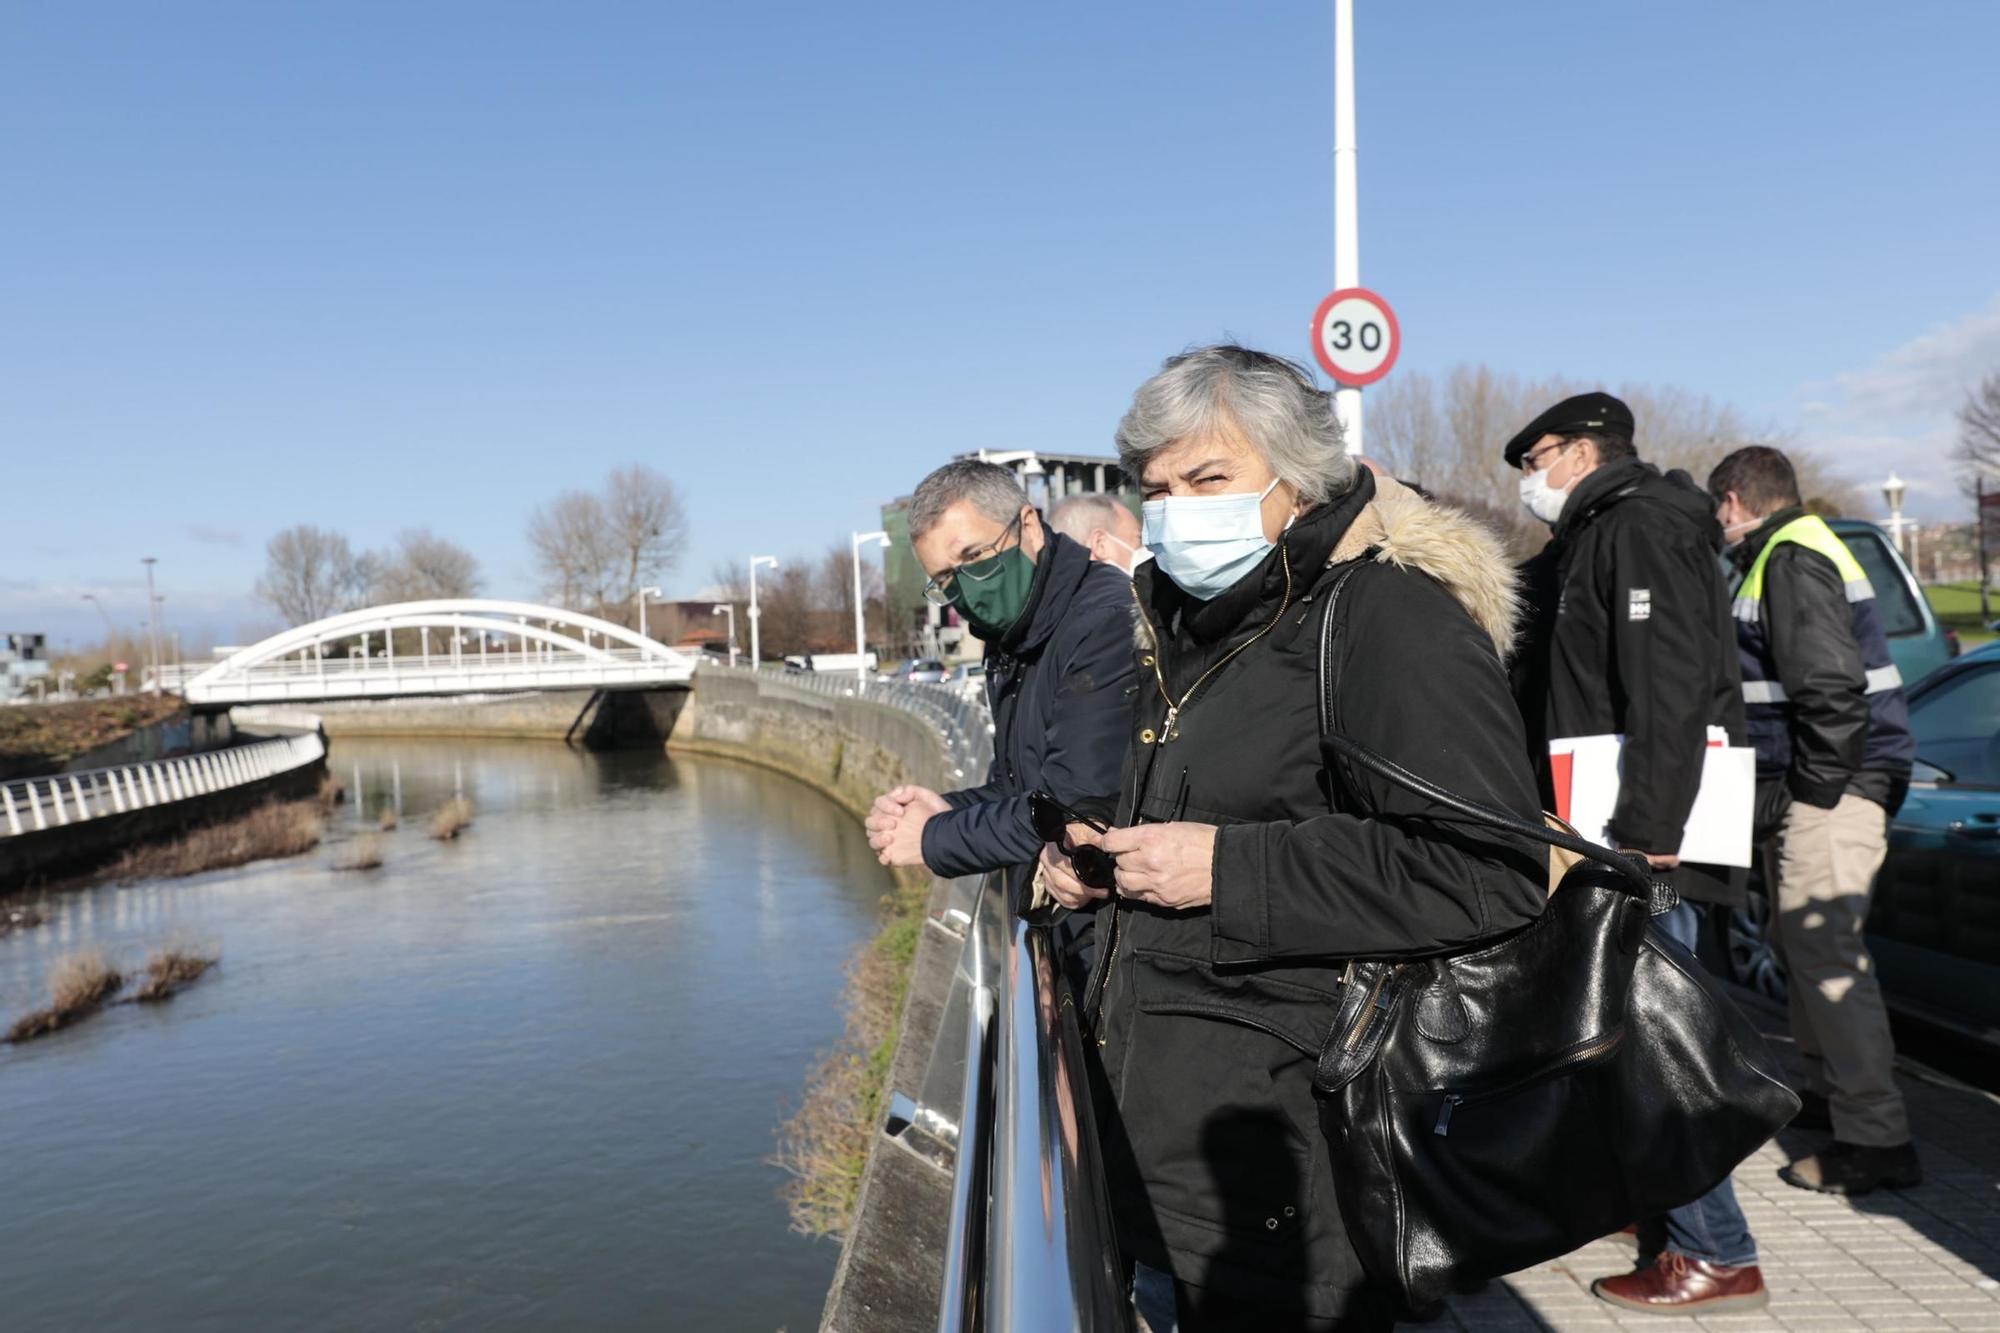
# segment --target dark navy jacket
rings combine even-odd
[[[986,687],[995,727],[994,760],[985,784],[942,795],[953,808],[928,820],[923,832],[923,861],[937,875],[953,877],[1032,863],[1042,847],[1028,812],[1028,793],[1044,789],[1068,804],[1097,804],[1117,795],[1130,727],[1134,690],[1133,603],[1129,579],[1112,565],[1091,562],[1084,546],[1053,532],[1037,564],[1036,586],[1023,622],[1000,642],[986,646]]]

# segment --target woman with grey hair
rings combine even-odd
[[[1526,925],[1547,893],[1545,849],[1446,824],[1416,797],[1336,761],[1321,745],[1321,633],[1332,635],[1327,700],[1330,726],[1468,798],[1539,820],[1539,799],[1502,663],[1517,616],[1510,564],[1496,539],[1469,518],[1369,472],[1344,452],[1331,398],[1293,363],[1232,345],[1178,355],[1139,389],[1116,434],[1123,466],[1143,484],[1144,541],[1154,554],[1133,584],[1140,687],[1117,826],[1102,834],[1075,824],[1041,858],[1051,892],[1068,907],[1097,911],[1098,959],[1080,1011],[1095,1038],[1108,1173],[1123,1249],[1136,1263],[1135,1295],[1153,1330],[1387,1328],[1393,1304],[1364,1271],[1341,1223],[1341,1162],[1320,1131],[1311,1075],[1333,1021],[1346,960],[1443,952]],[[1069,853],[1091,843],[1116,857],[1115,892],[1083,884]]]

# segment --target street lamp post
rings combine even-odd
[[[1897,546],[1907,558],[1910,554],[1909,545],[1905,540],[1904,529],[1906,521],[1902,513],[1902,504],[1906,489],[1905,483],[1892,471],[1882,486],[1882,493],[1890,513],[1889,524]]]
[[[161,694],[159,639],[157,623],[157,599],[154,593],[154,567],[157,562],[156,557],[143,557],[142,562],[146,568],[148,592],[149,639],[153,678],[153,694]]]
[[[728,627],[727,638],[729,665],[733,668],[737,663],[736,625],[733,604],[723,603],[713,605],[712,614],[726,614]]]
[[[648,631],[645,610],[647,597],[658,599],[662,596],[661,588],[653,586],[642,586],[637,590],[638,632],[642,637],[652,637]]]
[[[115,631],[107,611],[101,600],[93,593],[83,593],[81,599],[91,603],[95,606],[104,622],[106,633],[106,647],[108,651],[112,648],[112,641],[115,637]]]
[[[754,672],[761,668],[760,615],[757,591],[757,572],[760,567],[777,568],[779,562],[775,556],[753,556],[749,562],[749,595],[748,616],[750,624],[751,668]]]
[[[857,685],[865,685],[867,678],[863,591],[859,551],[867,543],[877,543],[886,547],[890,538],[884,530],[867,533],[852,534],[851,553],[853,569]]]

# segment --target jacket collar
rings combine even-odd
[[[1556,525],[1555,535],[1559,540],[1588,523],[1600,512],[1628,496],[1645,480],[1659,475],[1656,468],[1636,458],[1621,458],[1601,465],[1576,485]]]
[[[1735,567],[1747,573],[1771,538],[1780,528],[1804,515],[1806,511],[1802,505],[1793,505],[1779,510],[1768,516],[1729,552],[1732,563]]]
[[[1027,606],[1019,620],[1001,638],[996,647],[1003,652],[1017,655],[1035,651],[1048,641],[1066,615],[1071,601],[1089,569],[1090,559],[1087,549],[1065,535],[1043,525],[1048,539],[1038,559]]]

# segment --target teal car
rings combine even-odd
[[[1871,522],[1834,518],[1828,524],[1849,548],[1868,575],[1889,642],[1890,652],[1906,686],[1916,683],[1959,654],[1956,633],[1940,626],[1916,580],[1888,535]]]
[[[1908,687],[1911,722],[1918,753],[1908,797],[1890,823],[1887,857],[1876,879],[1866,932],[1888,1005],[1899,1014],[1982,1040],[2000,1050],[2000,642],[1947,662]],[[1786,985],[1783,964],[1768,939],[1768,906],[1760,876],[1754,874],[1746,908],[1710,917],[1720,934],[1716,971],[1770,996],[1782,998]]]

